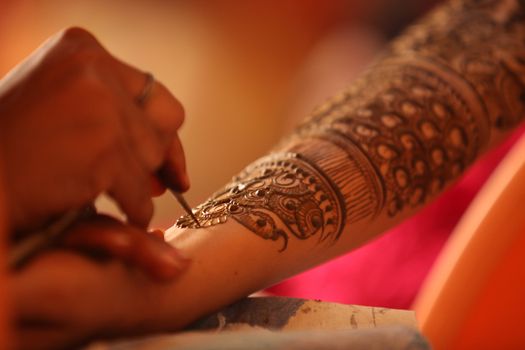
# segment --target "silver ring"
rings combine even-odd
[[[155,78],[152,74],[148,72],[149,73],[145,73],[145,83],[143,88],[141,92],[135,99],[136,103],[141,107],[145,105],[150,96],[155,82]]]

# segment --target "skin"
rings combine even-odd
[[[9,211],[2,211],[2,239],[13,244],[43,228],[65,212],[90,206],[99,194],[105,193],[112,197],[126,215],[127,224],[118,223],[126,229],[117,230],[113,227],[115,220],[99,216],[89,217],[89,229],[83,220],[74,224],[69,235],[58,244],[61,249],[84,254],[98,261],[117,261],[155,283],[175,279],[189,262],[163,240],[162,233],[149,234],[146,230],[153,212],[152,196],[162,193],[166,186],[184,192],[189,186],[183,151],[177,132],[184,119],[184,112],[180,104],[162,84],[153,81],[149,96],[142,101],[138,101],[147,83],[146,74],[113,57],[92,34],[81,28],[70,28],[56,34],[4,77],[0,82],[0,146],[2,202]],[[27,275],[19,271],[11,271],[11,278],[37,284],[42,280],[20,278]],[[32,305],[32,301],[15,292],[16,299],[26,306]],[[21,311],[13,315],[17,319],[25,319]],[[23,321],[16,330],[25,329]],[[162,172],[162,183],[156,176]],[[74,268],[75,261],[65,265]],[[81,268],[69,272],[81,273]]]
[[[356,247],[410,216],[446,188],[481,154],[522,121],[525,115],[525,52],[522,45],[525,34],[525,10],[521,2],[513,0],[498,0],[481,3],[466,0],[452,2],[439,8],[392,43],[386,53],[359,79],[344,92],[320,107],[267,157],[257,160],[194,211],[204,226],[197,229],[186,216],[180,219],[177,226],[167,233],[167,239],[194,262],[178,281],[161,285],[150,283],[118,264],[103,264],[58,252],[40,258],[15,280],[14,289],[21,288],[38,301],[37,289],[60,293],[78,313],[47,304],[40,315],[59,314],[63,323],[79,326],[59,340],[44,331],[39,344],[57,345],[72,344],[94,336],[115,336],[180,329],[199,317],[254,291]],[[85,269],[85,275],[52,281],[49,268],[70,275],[55,259],[78,259],[78,269]],[[96,314],[85,313],[79,302],[98,305]],[[104,308],[106,300],[125,299],[125,305],[115,304],[112,310]],[[25,349],[38,345],[23,337]],[[32,288],[30,281],[42,281]],[[83,288],[73,288],[76,282]]]
[[[12,347],[11,341],[12,337],[10,326],[10,318],[11,314],[10,311],[9,288],[5,287],[0,290],[0,348],[8,349]],[[0,237],[7,237],[7,223],[3,182],[2,173],[0,170]],[[3,263],[0,273],[0,283],[4,286],[9,286],[10,280],[8,279],[7,268]],[[0,259],[6,256],[7,247],[6,246],[6,242],[2,239],[0,239],[0,247],[1,251],[0,255]]]
[[[184,192],[189,187],[183,152],[177,132],[185,117],[181,104],[161,84],[155,81],[149,98],[140,107],[135,99],[141,94],[146,82],[145,74],[113,57],[89,32],[79,28],[69,28],[52,37],[0,81],[0,150],[2,158],[8,166],[4,167],[10,223],[13,231],[22,232],[42,227],[52,218],[68,210],[81,208],[90,203],[101,193],[108,193],[122,209],[130,223],[143,228],[147,227],[153,212],[151,178],[162,166],[167,182],[173,187]]]

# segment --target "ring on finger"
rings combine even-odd
[[[145,73],[145,83],[141,92],[135,99],[135,101],[140,107],[144,106],[151,95],[155,81],[153,74],[149,73]]]

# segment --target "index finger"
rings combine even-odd
[[[147,116],[164,136],[163,144],[165,145],[166,152],[163,165],[157,174],[163,185],[175,191],[182,192],[187,191],[190,185],[188,176],[186,171],[185,156],[181,142],[177,135],[177,131],[180,127],[184,119],[184,111],[182,106],[178,100],[167,90],[165,86],[156,80],[150,88],[148,99],[144,100],[141,107]],[[135,98],[142,93],[148,78],[147,74],[141,73],[137,76],[138,70],[128,65],[117,60],[116,63],[125,86],[130,96]]]
[[[171,190],[178,192],[186,192],[190,186],[189,176],[187,175],[185,157],[181,142],[178,136],[175,136],[170,146],[166,160],[158,173],[159,178],[164,185]]]

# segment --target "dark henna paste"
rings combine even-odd
[[[299,239],[306,239],[316,237],[321,241],[335,241],[341,233],[345,216],[344,209],[332,182],[318,171],[315,166],[302,159],[297,154],[283,153],[263,158],[251,165],[222,190],[216,193],[211,199],[199,206],[194,211],[202,227],[206,227],[225,222],[230,216],[253,232],[265,239],[278,240],[283,239],[282,251],[287,247],[289,236],[292,235]],[[177,226],[197,228],[189,216],[183,216],[177,222]]]

